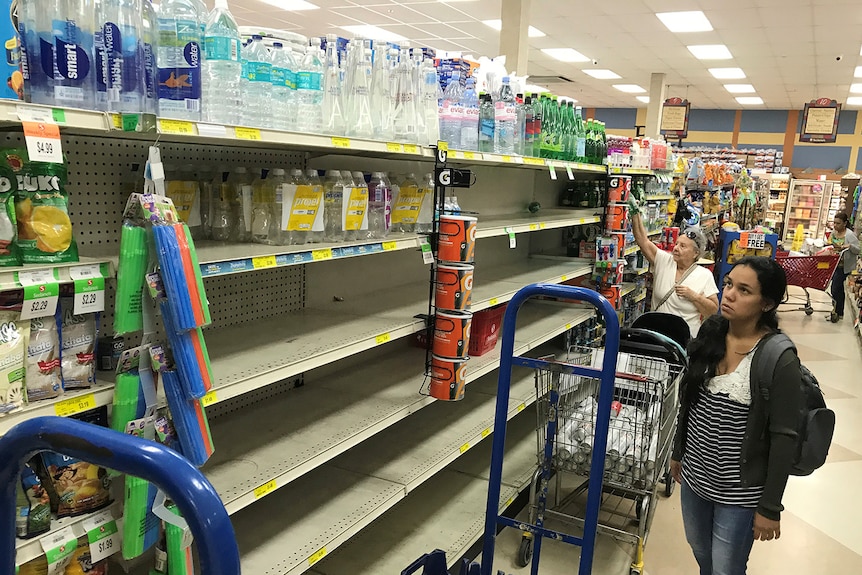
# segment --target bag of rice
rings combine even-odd
[[[20,408],[25,402],[24,378],[25,374],[25,362],[30,330],[30,320],[19,320],[20,311],[0,309],[0,415]]]
[[[27,351],[25,384],[28,402],[58,397],[63,393],[61,374],[59,323],[59,316],[55,315],[41,318],[34,318],[30,320],[30,333]]]
[[[96,314],[74,315],[74,299],[63,297],[60,301],[62,323],[61,328],[61,371],[64,390],[88,388],[95,384],[96,358],[96,344],[98,333]]]

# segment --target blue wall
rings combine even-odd
[[[615,129],[634,129],[637,122],[637,109],[597,108],[595,111],[595,119],[604,122],[608,130]]]
[[[786,127],[788,116],[788,111],[784,110],[743,110],[742,113],[740,127],[740,132],[776,132],[783,133],[786,131]]]
[[[794,148],[792,163],[793,167],[802,168],[811,168],[830,169],[847,168],[849,163],[852,148],[848,146],[797,145]]]
[[[731,110],[723,110],[691,109],[689,117],[689,131],[711,131],[728,132],[733,133],[735,121],[735,111]]]

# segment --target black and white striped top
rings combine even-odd
[[[683,462],[683,478],[687,485],[699,496],[715,503],[748,507],[757,507],[763,493],[763,486],[741,486],[741,452],[751,400],[749,378],[753,350],[743,360],[733,373],[715,377],[709,381],[696,402],[691,406]]]

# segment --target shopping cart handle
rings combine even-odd
[[[0,575],[13,575],[15,571],[15,518],[17,481],[24,463],[39,451],[50,451],[80,459],[110,469],[145,479],[158,486],[178,507],[195,537],[203,575],[240,575],[239,554],[232,525],[226,510],[214,488],[198,469],[176,452],[157,443],[72,419],[60,417],[38,417],[19,423],[0,439]]]

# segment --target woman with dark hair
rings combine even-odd
[[[793,349],[781,354],[767,395],[752,392],[750,374],[752,362],[762,341],[778,332],[777,308],[785,293],[787,283],[784,270],[772,260],[762,257],[746,257],[737,262],[725,278],[720,313],[705,320],[697,338],[689,344],[689,369],[682,383],[679,419],[672,455],[671,472],[675,480],[682,484],[681,501],[686,536],[703,575],[745,575],[748,557],[755,540],[769,541],[780,537],[781,502],[797,445],[797,423],[803,403],[800,363]]]
[[[858,256],[860,252],[860,243],[854,232],[847,227],[849,219],[846,213],[838,211],[834,217],[833,224],[833,229],[827,244],[833,251],[841,252],[842,254],[831,281],[831,294],[833,302],[833,310],[828,318],[834,323],[843,320],[845,304],[845,282],[848,275],[855,269]]]

